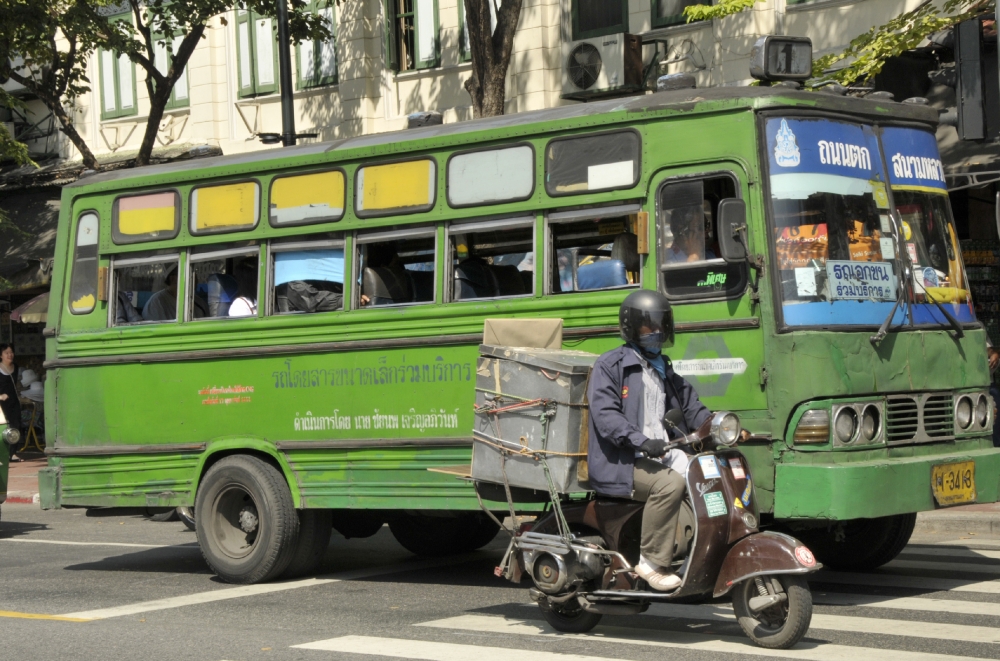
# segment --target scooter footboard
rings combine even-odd
[[[726,594],[738,583],[748,578],[765,574],[806,574],[818,570],[822,565],[817,563],[812,553],[803,543],[791,536],[775,532],[768,531],[753,534],[737,542],[729,551],[723,563],[712,595],[717,598]]]

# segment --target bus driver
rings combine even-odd
[[[685,414],[681,428],[685,434],[697,429],[711,416],[690,384],[674,372],[669,359],[661,355],[661,348],[673,346],[674,326],[671,305],[665,296],[657,292],[642,290],[631,293],[621,305],[619,314],[620,332],[625,345],[602,354],[594,364],[588,390],[590,414],[590,438],[598,441],[588,444],[589,483],[600,494],[646,502],[642,518],[640,558],[635,571],[655,590],[672,591],[681,585],[681,579],[670,569],[678,518],[685,490],[684,468],[686,464],[682,454],[681,465],[671,462],[678,470],[653,459],[664,455],[668,437],[662,421],[666,412],[676,408]]]

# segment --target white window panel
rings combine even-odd
[[[450,205],[465,206],[494,203],[509,200],[523,199],[531,195],[534,187],[534,152],[527,145],[473,152],[454,156],[448,162],[448,198]]]
[[[133,72],[132,63],[127,55],[123,54],[118,57],[119,77],[120,92],[119,90],[120,106],[122,110],[134,108],[133,85]]]
[[[273,26],[273,20],[269,18],[262,18],[255,22],[255,33],[258,77],[257,83],[263,86],[275,84],[274,69],[274,56],[272,30]]]
[[[315,74],[314,45],[313,41],[309,40],[301,43],[299,49],[299,58],[300,78],[304,81],[308,81],[312,80]]]
[[[100,51],[101,58],[102,76],[101,86],[102,90],[103,105],[105,112],[111,112],[116,110],[115,79],[114,65],[115,61],[114,55],[109,51]]]
[[[174,96],[176,100],[188,99],[188,90],[187,67],[185,67],[174,86]],[[183,40],[183,37],[177,37],[172,41],[173,53],[176,54]]]
[[[252,84],[252,75],[251,46],[249,32],[249,27],[247,23],[242,23],[238,25],[239,33],[240,57],[240,88],[249,88]]]
[[[320,77],[327,78],[336,75],[337,64],[336,63],[335,41],[333,38],[320,44]],[[332,32],[334,29],[334,16],[332,7],[328,7],[320,10],[320,15],[326,20]]]
[[[414,0],[416,7],[417,35],[419,40],[416,46],[418,62],[426,62],[435,60],[437,55],[436,50],[435,10],[435,0]]]
[[[168,74],[169,64],[169,60],[165,41],[161,40],[157,40],[154,44],[154,63],[155,67],[161,74],[165,76]]]

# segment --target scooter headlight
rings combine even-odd
[[[714,415],[711,425],[711,435],[714,441],[718,444],[729,446],[735,445],[740,436],[741,430],[739,418],[735,413],[724,411],[719,411]]]
[[[20,432],[17,428],[9,427],[2,433],[3,440],[8,444],[12,446],[17,444],[20,440],[21,436]]]

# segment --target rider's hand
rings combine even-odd
[[[667,450],[667,441],[660,439],[648,439],[642,443],[639,449],[651,458],[658,458],[664,456]]]
[[[747,429],[742,429],[738,442],[744,442],[749,441],[752,435]]]

